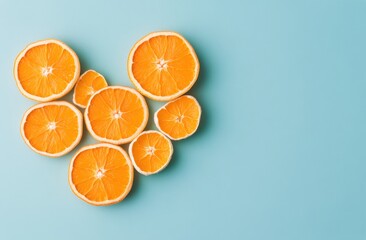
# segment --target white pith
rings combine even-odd
[[[89,95],[93,95],[95,92],[95,90],[91,87],[89,87],[89,90],[87,94]]]
[[[47,77],[48,77],[48,75],[52,74],[53,70],[53,68],[51,67],[43,67],[42,66],[41,71],[42,76]]]
[[[175,121],[179,123],[183,123],[182,122],[184,118],[184,115],[179,115],[181,116],[177,116]]]
[[[96,178],[100,179],[101,178],[105,175],[105,169],[101,168],[97,170],[96,173]]]
[[[165,70],[166,70],[168,66],[167,62],[169,62],[163,59],[161,59],[155,64],[157,65],[157,69],[160,71],[164,69]]]
[[[122,116],[122,112],[118,110],[119,111],[115,110],[112,112],[112,115],[115,120],[116,119],[120,119]]]
[[[56,128],[56,122],[49,122],[47,126],[48,129],[51,130],[55,130]]]
[[[146,154],[149,155],[154,155],[154,153],[156,149],[155,147],[150,146],[146,147],[145,151],[146,149]]]

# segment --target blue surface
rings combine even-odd
[[[1,41],[0,48],[0,129],[1,171],[0,191],[0,239],[139,239],[199,239],[310,240],[366,239],[366,1],[358,0],[262,1],[192,1],[98,1],[19,1],[1,0],[0,5]],[[101,72],[112,85],[130,85],[126,70],[126,58],[133,43],[148,32],[167,29],[179,31],[192,43],[200,59],[202,68],[198,82],[190,92],[199,100],[203,108],[202,122],[198,132],[189,139],[175,143],[175,155],[169,167],[156,176],[144,177],[138,174],[131,193],[125,201],[110,207],[93,207],[77,199],[70,191],[67,180],[67,168],[73,152],[59,159],[51,159],[34,154],[22,141],[19,131],[20,121],[25,110],[34,104],[19,93],[12,75],[13,59],[28,42],[50,37],[62,39],[79,54],[83,70],[91,68]],[[94,142],[88,135],[82,140],[82,145]],[[152,111],[162,105],[149,101]]]

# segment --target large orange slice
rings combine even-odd
[[[162,107],[155,113],[154,120],[157,127],[161,131],[171,139],[174,140],[180,140],[188,137],[195,133],[199,125],[201,114],[201,108],[197,100],[193,97],[188,95],[184,95],[179,98],[168,103]]]
[[[114,204],[123,200],[128,194],[133,184],[134,172],[133,167],[127,154],[122,148],[111,144],[103,143],[85,146],[78,151],[72,159],[69,168],[69,184],[73,193],[81,199],[90,204],[98,206]]]
[[[158,131],[151,130],[142,132],[139,136],[132,141],[129,147],[129,154],[131,158],[132,162],[134,166],[137,171],[144,175],[149,175],[157,173],[163,170],[169,163],[171,159],[173,152],[173,146],[171,142],[168,138]]]
[[[79,77],[80,71],[80,65],[78,57],[73,50],[61,41],[53,39],[44,40],[38,41],[27,46],[16,58],[14,66],[14,76],[19,89],[23,95],[33,100],[41,102],[45,102],[60,98],[68,93],[73,87]]]
[[[119,145],[132,141],[138,134],[142,132],[146,125],[148,120],[148,108],[145,99],[135,90],[131,88],[119,86],[109,86],[98,91],[93,95],[89,101],[85,111],[85,120],[87,128],[93,137],[97,140]]]
[[[55,101],[57,102],[42,103],[31,107],[24,115],[21,124],[21,134],[26,144],[37,153],[52,157],[58,157],[64,155],[72,150],[79,143],[82,136],[83,127],[82,116],[81,112],[73,105],[64,101]]]
[[[129,77],[132,82],[143,95],[152,99],[160,101],[166,101],[171,100],[186,93],[193,85],[197,80],[200,66],[199,61],[193,48],[185,38],[179,34],[174,32],[153,32],[144,37],[133,46],[128,57],[128,61],[127,65]]]
[[[108,86],[108,85],[104,77],[99,73],[93,70],[89,70],[80,76],[80,77],[75,86],[73,98],[74,105],[75,104],[82,108],[85,108],[91,96],[97,91],[103,88]]]

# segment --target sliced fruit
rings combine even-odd
[[[119,145],[130,142],[140,133],[143,131],[146,126],[148,119],[148,108],[145,99],[135,90],[129,87],[115,86],[109,86],[98,91],[93,95],[89,101],[85,111],[85,120],[87,128],[93,137],[97,140]]]
[[[64,101],[56,101],[54,102],[44,103],[38,104],[30,108],[24,115],[21,124],[21,134],[25,142],[31,149],[40,154],[52,157],[58,157],[64,155],[72,150],[79,143],[82,136],[83,126],[82,114],[76,107],[69,103]]]
[[[89,70],[80,76],[80,77],[75,86],[73,98],[74,105],[75,104],[82,108],[85,108],[89,100],[94,93],[99,90],[103,88],[108,86],[108,85],[104,77],[99,73],[93,70]]]
[[[129,77],[132,82],[143,95],[152,99],[160,101],[166,101],[174,99],[186,93],[193,85],[196,81],[198,77],[200,65],[196,54],[193,48],[185,38],[179,34],[174,32],[153,32],[144,37],[133,46],[130,52],[127,65]]]
[[[131,158],[132,162],[134,166],[137,171],[144,175],[149,175],[157,173],[163,170],[169,163],[171,159],[173,152],[173,146],[171,142],[168,138],[158,131],[151,130],[142,132],[139,136],[134,139],[129,146],[129,154]]]
[[[181,97],[168,103],[162,107],[155,113],[154,120],[157,127],[161,131],[171,139],[174,140],[180,140],[188,137],[192,135],[197,129],[199,125],[201,114],[201,108],[197,100],[193,96],[185,95]]]
[[[14,76],[19,89],[23,95],[33,100],[41,102],[45,102],[57,99],[67,94],[72,89],[80,75],[80,65],[78,57],[73,50],[61,41],[53,39],[44,40],[38,41],[27,46],[16,58],[14,66]]]
[[[69,184],[74,194],[81,199],[88,203],[96,206],[109,205],[122,201],[129,193],[133,184],[134,172],[133,167],[127,154],[121,147],[106,143],[100,143],[84,147],[78,151],[72,159],[69,168]]]

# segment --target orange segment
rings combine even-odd
[[[161,108],[155,113],[154,120],[157,127],[161,131],[171,139],[174,140],[178,140],[186,138],[190,136],[197,130],[200,120],[201,112],[201,108],[197,100],[193,96],[185,95],[181,97],[168,103]]]
[[[93,70],[89,70],[80,76],[80,77],[75,86],[73,98],[73,102],[77,105],[82,108],[85,108],[89,100],[94,93],[99,90],[103,88],[108,86],[108,85],[104,77],[99,73]]]
[[[71,161],[69,168],[69,183],[73,193],[81,199],[90,204],[98,206],[114,204],[123,200],[129,193],[133,183],[134,174],[132,165],[126,152],[120,147],[111,144],[103,143],[85,146],[75,154]]]
[[[82,136],[82,132],[83,128],[82,123],[82,114],[75,106],[63,101],[53,102],[38,104],[29,109],[24,116],[21,125],[21,134],[27,145],[36,152],[40,154],[52,157],[56,157],[64,155],[72,150],[79,143]]]
[[[157,173],[163,170],[167,166],[171,159],[173,152],[173,146],[170,140],[161,133],[160,132],[151,130],[143,132],[136,138],[132,142],[129,147],[129,152],[132,162],[134,166],[137,171],[144,175],[148,175]]]
[[[99,141],[112,143],[117,145],[127,143],[133,140],[138,134],[142,132],[146,125],[148,120],[148,108],[145,99],[135,90],[127,87],[117,86],[110,86],[97,91],[91,98],[85,110],[85,119],[86,125],[89,131],[94,138]]]
[[[35,42],[26,47],[16,58],[14,66],[14,76],[19,89],[23,95],[33,100],[41,102],[45,102],[60,98],[68,93],[73,87],[79,77],[80,71],[80,65],[78,57],[72,49],[60,41],[55,39],[48,39]]]
[[[160,101],[166,101],[174,99],[184,94],[191,88],[198,78],[199,70],[199,61],[193,48],[185,38],[177,33],[173,32],[155,32],[147,35],[137,42],[130,51],[127,64],[129,77],[132,82],[143,95],[152,99]]]

